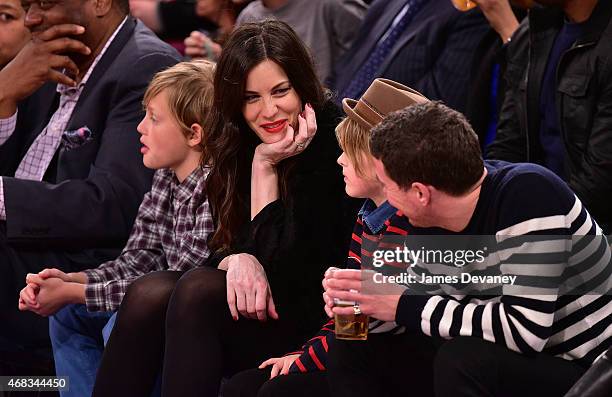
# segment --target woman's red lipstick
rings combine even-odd
[[[287,124],[287,119],[283,119],[271,123],[261,124],[260,127],[264,129],[267,132],[272,133],[276,133],[280,132],[284,130]]]

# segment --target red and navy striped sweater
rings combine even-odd
[[[348,268],[360,269],[362,265],[362,258],[372,257],[374,251],[379,248],[379,243],[383,236],[398,236],[407,234],[408,221],[399,210],[386,221],[383,228],[375,235],[363,221],[361,213],[358,217],[353,230],[346,266]],[[286,354],[289,355],[300,354],[299,358],[292,364],[289,372],[313,372],[326,370],[327,364],[328,340],[335,337],[334,328],[334,322],[333,318],[326,323],[316,335],[305,343],[300,350]]]

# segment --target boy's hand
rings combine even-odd
[[[27,310],[34,311],[40,307],[37,301],[36,296],[39,290],[39,286],[36,284],[27,284],[21,291],[19,295],[19,301],[18,306],[19,310],[23,311]]]
[[[87,279],[84,273],[81,272],[77,273],[65,273],[59,269],[53,268],[48,268],[43,270],[38,273],[41,279],[45,280],[51,278],[58,278],[66,282],[73,282],[83,284],[87,284]]]
[[[262,369],[271,365],[272,365],[270,380],[278,375],[287,375],[290,368],[292,364],[296,361],[300,354],[293,354],[282,357],[275,358],[271,358],[263,362],[258,368]]]
[[[38,292],[36,298],[36,306],[28,306],[26,310],[32,311],[39,315],[46,317],[54,314],[64,306],[68,304],[77,302],[75,295],[75,286],[79,286],[79,284],[66,282],[60,278],[53,277],[45,280],[38,275],[33,274],[29,274],[25,280],[30,284],[34,284],[38,286]]]

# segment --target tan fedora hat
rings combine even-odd
[[[342,102],[344,110],[348,117],[352,119],[368,130],[382,121],[385,116],[390,113],[404,108],[411,105],[428,101],[427,98],[417,91],[391,80],[380,78],[376,78],[359,100],[344,98]]]

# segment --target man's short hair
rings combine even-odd
[[[413,183],[418,182],[432,186],[450,195],[457,196],[464,194],[481,178],[484,166],[478,138],[466,118],[460,113],[438,102],[427,102],[420,104],[412,105],[390,114],[379,124],[373,128],[370,145],[372,155],[383,163],[387,175],[403,189],[409,189]]]
[[[203,127],[204,131],[209,131],[214,94],[214,82],[213,84],[215,66],[212,62],[204,60],[198,60],[189,62],[182,62],[156,74],[149,85],[144,95],[143,104],[145,108],[152,98],[165,91],[168,99],[168,104],[171,114],[177,122],[183,132],[188,137],[192,134],[191,125],[196,123]]]
[[[357,175],[363,177],[367,168],[371,168],[372,164],[365,164],[366,155],[370,155],[370,130],[366,129],[349,117],[345,117],[338,125],[335,131],[338,142],[341,148],[345,153],[353,165]]]

